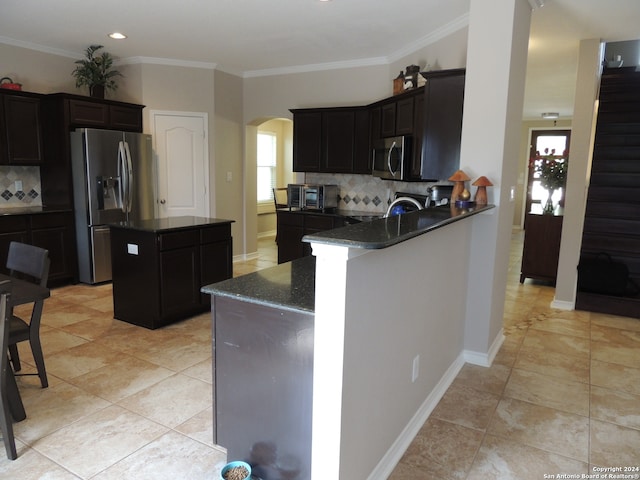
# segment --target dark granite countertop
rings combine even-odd
[[[60,207],[38,206],[29,206],[25,207],[12,207],[0,208],[0,215],[6,216],[9,215],[25,215],[38,214],[57,213],[72,212],[73,210],[67,207]]]
[[[309,256],[255,272],[202,287],[201,292],[216,296],[224,296],[252,303],[288,310],[308,312],[314,313],[315,297],[315,257]]]
[[[298,214],[320,215],[335,216],[343,218],[353,219],[357,221],[369,221],[381,218],[385,212],[379,212],[361,211],[342,209],[330,209],[326,211],[302,209],[295,209],[283,208],[278,211],[297,213]]]
[[[380,249],[389,247],[436,229],[484,211],[492,209],[495,205],[486,205],[478,207],[459,208],[452,206],[436,207],[361,223],[304,236],[302,241],[356,248],[369,249]]]
[[[159,218],[156,219],[124,221],[108,225],[112,228],[117,228],[151,232],[159,232],[180,230],[203,226],[221,224],[226,224],[233,223],[234,220],[189,216],[183,216],[179,217]]]

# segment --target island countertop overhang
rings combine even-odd
[[[309,243],[314,243],[362,249],[381,249],[389,247],[482,212],[486,212],[494,208],[494,205],[485,205],[466,208],[459,208],[452,205],[448,207],[439,207],[421,210],[404,214],[356,224],[304,236],[302,240]]]
[[[192,216],[180,216],[176,217],[172,217],[137,220],[130,220],[107,224],[112,228],[135,230],[143,232],[162,232],[186,230],[201,227],[230,224],[235,222],[234,220],[213,218]]]

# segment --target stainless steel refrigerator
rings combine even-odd
[[[84,128],[71,133],[72,170],[74,193],[74,205],[78,254],[79,280],[84,283],[93,284],[111,280],[110,232],[108,225],[122,221],[155,218],[155,205],[154,171],[152,161],[151,135],[126,132]]]

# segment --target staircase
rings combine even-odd
[[[640,284],[640,72],[636,72],[634,67],[604,70],[600,90],[600,103],[597,122],[590,183],[587,198],[581,253],[581,258],[592,256],[600,252],[607,252],[614,260],[625,264],[636,283]],[[576,299],[576,309],[640,318],[640,296],[632,297],[608,296],[578,291]]]

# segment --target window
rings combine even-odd
[[[257,138],[257,199],[258,203],[273,202],[273,189],[276,185],[276,160],[277,158],[276,151],[277,142],[276,135],[272,133],[258,133]]]

